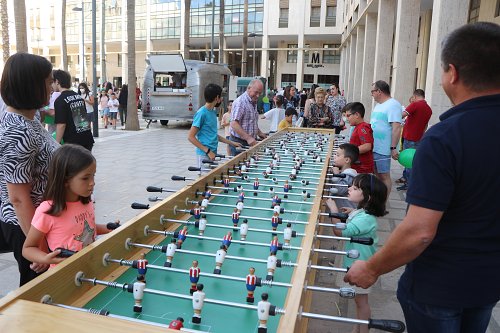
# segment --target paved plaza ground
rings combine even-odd
[[[185,182],[174,182],[169,179],[173,174],[196,178],[196,173],[187,171],[187,166],[196,165],[193,147],[187,140],[188,123],[171,123],[167,128],[155,122],[147,130],[145,122],[141,121],[141,131],[134,132],[101,128],[93,152],[97,160],[97,168],[95,194],[96,206],[96,218],[98,223],[105,223],[119,219],[124,223],[141,212],[130,208],[130,204],[135,201],[145,203],[151,194],[146,191],[146,186],[152,185],[175,189],[181,189]],[[404,319],[395,295],[398,281],[402,268],[379,278],[369,297],[372,310],[372,318]],[[387,206],[389,214],[379,220],[379,246],[383,245],[392,231],[404,217],[406,208],[404,200],[404,192],[397,192],[394,185]],[[314,301],[310,312],[346,317],[356,317],[354,300],[345,300],[322,293],[314,295]],[[0,254],[0,297],[17,287],[19,277],[16,263],[12,254]],[[310,324],[310,332],[333,333],[350,332],[353,326],[322,321],[315,321]],[[317,275],[316,286],[334,287],[335,276],[327,271]],[[500,332],[500,304],[494,310],[488,333]],[[402,170],[400,164],[392,162],[391,177],[395,179],[400,177]],[[326,266],[331,257],[320,257],[320,264]],[[264,131],[269,128],[269,124],[261,120],[261,127]],[[219,149],[220,154],[226,152],[223,143]],[[322,247],[326,248],[333,245],[325,242]],[[480,286],[464,286],[464,288],[476,288]]]

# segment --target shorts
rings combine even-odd
[[[373,152],[374,163],[375,167],[375,172],[381,174],[390,173],[391,157],[390,155],[384,155]]]
[[[102,110],[103,116],[109,116],[109,112],[110,114],[109,109],[110,108],[105,107],[107,108],[105,108]]]
[[[343,281],[345,274],[340,272],[336,274],[335,280],[335,284],[340,288],[344,287],[353,288],[356,294],[356,295],[361,294],[370,294],[371,292],[371,288],[373,287],[370,287],[366,289],[354,286],[355,285],[350,285],[347,283]],[[343,256],[336,256],[335,259],[335,266],[338,267],[343,267]],[[339,250],[343,249],[343,247],[342,246],[338,248]]]
[[[109,112],[109,118],[112,120],[117,119],[117,116],[118,112]]]

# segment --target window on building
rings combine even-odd
[[[469,18],[468,22],[471,23],[477,22],[478,21],[480,5],[481,5],[481,0],[472,0],[470,1],[469,14]]]
[[[287,58],[287,63],[297,63],[297,55],[298,53],[296,49],[298,48],[298,44],[288,44]],[[294,49],[296,50],[293,50]]]
[[[56,57],[54,56],[50,56],[50,63],[53,65],[55,65],[56,61]]]
[[[289,0],[280,0],[279,4],[280,8],[279,15],[279,28],[288,28],[289,7]]]
[[[316,82],[320,85],[325,84],[325,85],[329,85],[333,83],[338,82],[339,76],[337,75],[318,75],[318,82]]]
[[[304,74],[303,79],[303,83],[306,84],[310,84],[314,83],[314,74]]]
[[[311,8],[310,23],[310,27],[318,27],[320,26],[321,12],[321,0],[311,0]]]
[[[495,17],[496,17],[500,16],[500,0],[497,0],[495,11]]]
[[[325,26],[330,27],[330,26],[334,26],[336,25],[336,21],[337,5],[336,0],[327,0],[326,5],[326,15]]]
[[[309,63],[310,61],[310,54],[309,47],[310,49],[310,44],[305,44],[304,49],[304,56],[303,54],[304,60],[303,58],[304,63]]]
[[[282,74],[281,79],[281,83],[282,87],[288,86],[289,85],[293,85],[293,87],[296,83],[296,74]]]
[[[323,53],[323,63],[336,64],[340,64],[340,51],[337,49],[341,46],[338,44],[324,44],[323,47],[324,48]]]

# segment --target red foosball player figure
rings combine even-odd
[[[270,252],[273,253],[277,253],[279,246],[279,241],[277,236],[274,236],[270,244]]]
[[[211,197],[212,193],[212,192],[209,188],[205,193],[205,198],[209,199]]]
[[[239,219],[239,212],[237,208],[236,207],[233,211],[232,215],[232,219],[233,227],[236,228],[238,227]]]
[[[221,245],[219,250],[216,253],[215,259],[216,265],[215,270],[214,268],[213,274],[221,274],[221,268],[225,259],[225,258],[227,251],[226,247],[223,245]]]
[[[197,290],[196,287],[199,280],[200,269],[198,266],[198,262],[197,260],[193,260],[192,262],[192,266],[189,270],[189,275],[191,284],[190,293],[191,295]]]
[[[186,240],[188,232],[188,228],[189,227],[185,226],[179,231],[178,235],[177,246],[178,249],[181,249],[182,247],[183,242]]]
[[[225,177],[223,181],[224,187],[227,187],[225,188],[229,187],[230,180],[228,179],[230,178]]]
[[[168,328],[175,330],[180,330],[184,327],[183,325],[184,319],[181,317],[177,317],[177,319],[176,320],[172,320],[169,325]]]
[[[238,197],[238,201],[239,200],[243,202],[245,198],[245,196],[244,192],[241,192]]]
[[[201,215],[201,209],[198,203],[197,203],[193,209],[193,215],[196,221],[198,221],[200,219]]]
[[[134,312],[138,313],[142,312],[142,302],[146,285],[144,280],[144,276],[139,275],[136,282],[134,282],[133,287],[133,294],[135,302],[133,309]]]
[[[272,203],[271,208],[272,208],[276,207],[274,206],[281,203],[281,200],[278,195],[275,195],[272,199]]]
[[[222,243],[226,248],[227,250],[230,247],[232,239],[232,234],[233,233],[229,232],[223,237]]]
[[[257,196],[258,194],[258,192],[256,192],[259,188],[259,179],[257,178],[255,178],[255,180],[253,184],[253,188],[255,192],[254,191],[254,196]]]
[[[259,322],[258,329],[258,333],[267,333],[267,322],[270,314],[269,313],[271,305],[271,304],[268,300],[268,294],[264,292],[261,296],[261,301],[258,302],[257,310],[258,314]]]
[[[254,303],[254,292],[256,288],[257,277],[255,275],[255,270],[254,266],[249,268],[249,273],[246,278],[246,287],[248,292],[246,300],[249,303]]]
[[[144,277],[144,283],[145,281],[145,276],[147,269],[148,260],[145,258],[145,254],[143,252],[140,257],[141,258],[137,260],[137,263],[138,275]]]
[[[279,214],[276,212],[274,212],[274,214],[271,219],[272,229],[274,231],[276,231],[279,223]]]
[[[205,297],[205,293],[203,292],[203,288],[204,288],[203,284],[198,284],[196,290],[193,294],[192,302],[193,306],[194,314],[192,318],[192,323],[197,324],[201,323],[201,311],[203,307]]]
[[[174,254],[177,249],[176,240],[175,238],[172,238],[170,243],[167,247],[166,252],[166,262],[164,263],[164,267],[171,267]]]

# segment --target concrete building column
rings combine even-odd
[[[260,76],[265,77],[263,78],[269,79],[270,72],[269,51],[268,52],[269,44],[269,38],[267,34],[264,34],[262,37],[261,53],[260,72]]]
[[[347,97],[346,95],[347,100],[352,101],[354,97],[354,87],[355,67],[356,49],[357,37],[354,33],[356,32],[352,30],[351,37],[350,45],[349,68],[349,74],[347,90]]]
[[[298,48],[296,72],[296,85],[297,89],[301,89],[303,84],[304,64],[304,34],[299,34],[298,37]]]
[[[432,17],[432,10],[428,10],[421,15],[421,25],[419,43],[419,54],[417,58],[417,67],[419,68],[417,80],[417,88],[425,88],[426,83],[427,71],[427,63],[429,51],[429,46],[430,36]]]
[[[397,7],[395,39],[394,46],[393,71],[391,92],[392,96],[402,104],[407,106],[408,100],[415,88],[415,73],[417,53],[418,33],[418,27],[420,8],[421,0],[407,0],[405,1],[398,1]]]
[[[356,49],[356,53],[354,61],[355,63],[353,93],[353,97],[350,101],[359,101],[361,96],[361,86],[363,70],[364,49],[365,33],[365,26],[361,25],[357,27]]]
[[[339,49],[340,53],[340,63],[339,80],[339,84],[341,87],[342,90],[343,86],[345,75],[345,70],[344,68],[346,60],[345,52],[345,48],[343,47],[342,47]],[[317,80],[314,81],[317,82]]]
[[[430,38],[426,86],[426,99],[433,111],[433,114],[430,121],[431,126],[439,121],[438,116],[451,107],[451,103],[441,87],[441,43],[446,36],[452,31],[461,26],[467,23],[469,0],[434,0],[433,7],[432,21]]]
[[[341,87],[345,92],[345,96],[347,100],[348,92],[348,86],[350,74],[349,72],[350,56],[350,45],[349,40],[346,40],[345,44],[344,45],[344,54],[345,58],[344,65],[344,75],[343,82]]]
[[[379,0],[378,7],[377,34],[376,35],[375,61],[373,82],[379,80],[383,80],[390,84],[390,75],[393,37],[394,27],[394,19],[396,7],[396,0]]]
[[[371,94],[371,86],[373,82],[375,59],[373,55],[375,51],[376,45],[377,23],[377,15],[368,12],[365,17],[365,36],[363,56],[363,63],[362,78],[360,92],[360,101],[365,106],[366,114],[366,119],[368,119],[371,113],[373,101]]]

